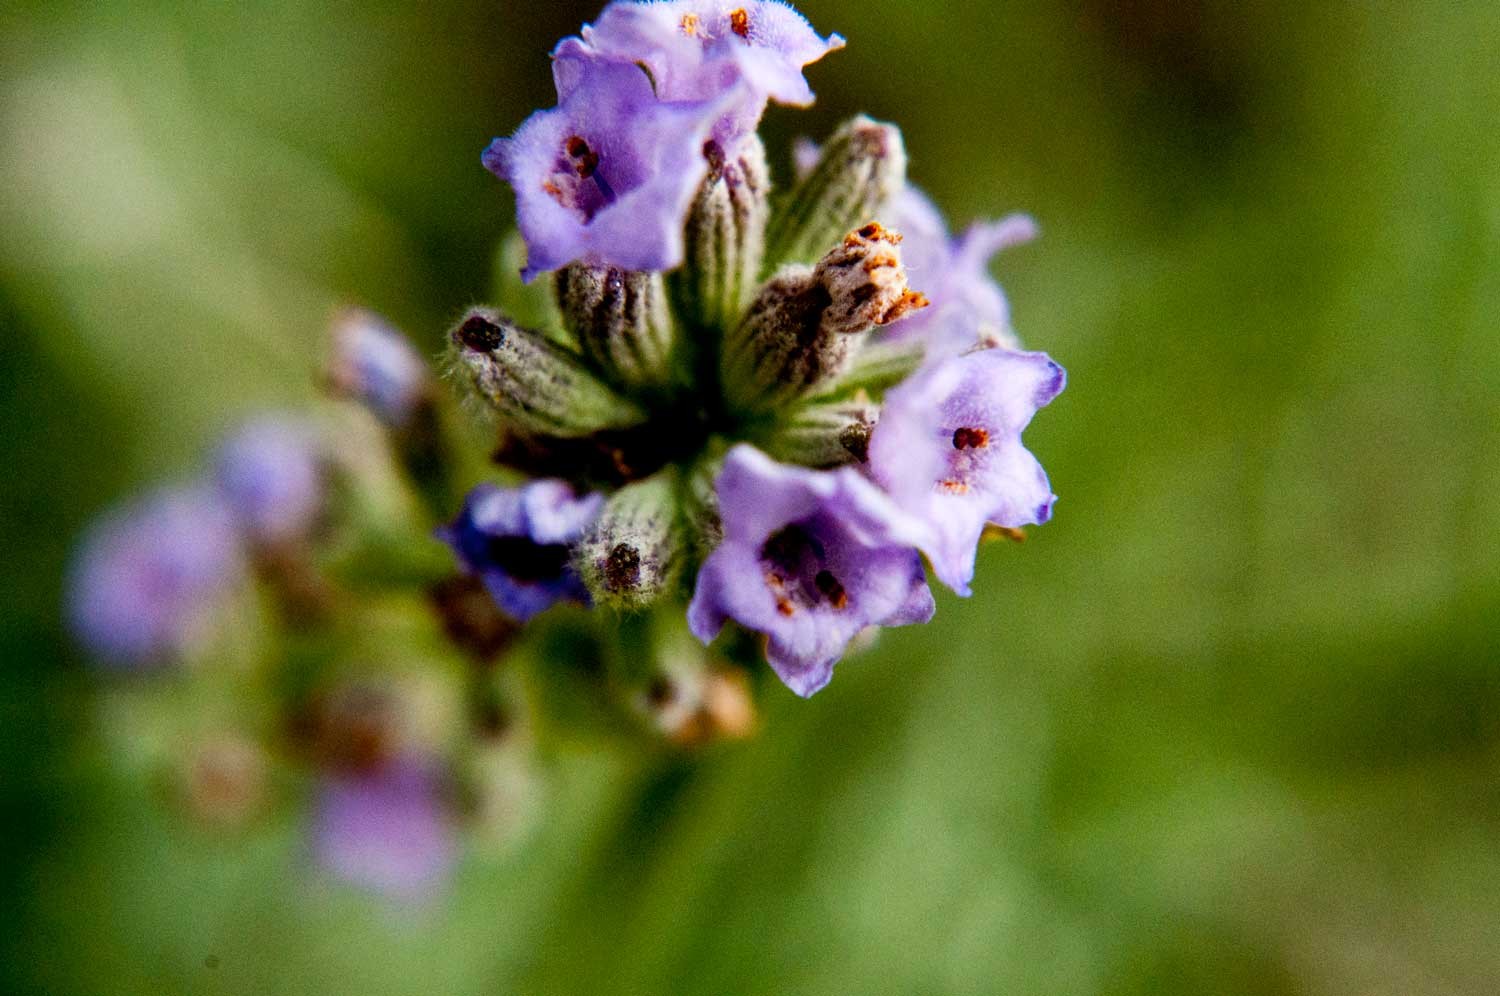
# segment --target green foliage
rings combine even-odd
[[[1492,992],[1500,969],[1500,674],[1496,661],[1500,549],[1500,151],[1494,132],[1500,16],[1492,2],[1367,6],[808,1],[801,8],[851,44],[811,69],[816,109],[771,112],[770,165],[781,190],[790,184],[789,139],[864,112],[902,125],[914,177],[956,221],[1023,208],[1041,220],[1043,240],[1000,261],[1022,339],[1067,365],[1071,387],[1027,435],[1063,497],[1053,524],[981,555],[983,598],[945,601],[934,626],[893,632],[809,703],[773,687],[759,738],[686,756],[564,740],[552,746],[542,808],[522,845],[497,858],[471,853],[445,902],[402,912],[312,882],[292,809],[227,840],[182,825],[107,735],[126,716],[65,647],[57,605],[70,542],[87,518],[128,488],[184,469],[213,434],[248,409],[307,399],[327,312],[349,298],[388,312],[436,353],[443,329],[489,289],[508,196],[477,164],[481,146],[548,98],[547,48],[595,7],[443,1],[419,5],[21,3],[0,10],[0,316],[5,614],[0,632],[0,817],[8,831],[0,973],[10,988],[58,993],[903,993],[1212,994]]]

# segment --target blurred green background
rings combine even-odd
[[[0,7],[0,436],[3,623],[0,684],[0,986],[43,993],[636,993],[1475,994],[1500,992],[1500,13],[1496,3],[1210,3],[1203,0],[925,0],[921,3],[805,0],[804,13],[851,44],[810,70],[818,107],[769,114],[772,155],[860,110],[901,123],[914,175],[958,222],[1024,208],[1041,220],[1044,239],[999,261],[1022,337],[1069,367],[1070,387],[1027,434],[1064,500],[1024,547],[988,547],[973,601],[944,597],[934,625],[893,633],[809,703],[774,688],[761,737],[683,761],[563,749],[538,827],[524,849],[502,860],[468,859],[447,902],[406,911],[310,885],[294,819],[226,840],[185,828],[107,757],[92,676],[58,629],[61,576],[77,530],[104,506],[147,481],[182,472],[238,414],[309,398],[329,308],[351,298],[386,312],[433,350],[446,321],[488,292],[493,242],[509,219],[508,191],[478,166],[479,149],[551,99],[546,50],[598,11],[595,3],[11,2]]]

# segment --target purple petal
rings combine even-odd
[[[1015,527],[1048,521],[1054,499],[1046,473],[1021,443],[1021,434],[1037,410],[1051,401],[1064,387],[1065,372],[1044,354],[992,349],[936,362],[890,392],[870,441],[870,471],[900,507],[926,523],[929,536],[922,544],[939,579],[965,597],[974,571],[975,548],[987,523]]]
[[[711,100],[741,79],[749,84],[750,97],[763,105],[767,98],[786,104],[806,107],[814,98],[801,69],[845,44],[837,34],[823,40],[802,16],[786,4],[764,0],[671,0],[653,3],[616,2],[609,5],[595,24],[585,26],[581,35],[590,47],[604,57],[647,65],[662,100]]]
[[[322,866],[349,883],[402,900],[423,899],[446,881],[458,853],[440,772],[431,763],[407,759],[373,772],[329,776],[321,786],[315,818],[313,845],[316,858]]]
[[[226,597],[245,581],[244,563],[235,518],[213,490],[206,488],[164,490],[106,517],[92,527],[78,551],[69,582],[68,609],[73,633],[88,650],[107,663],[138,667],[190,654],[205,638]]]
[[[927,620],[933,607],[915,542],[926,535],[919,522],[902,513],[884,494],[853,470],[815,471],[777,464],[747,445],[731,450],[717,486],[726,538],[701,567],[688,617],[691,630],[708,643],[729,619],[767,637],[767,660],[792,691],[806,697],[825,685],[852,638],[870,625],[900,625]]]
[[[303,539],[312,529],[324,506],[325,486],[322,463],[313,431],[305,424],[277,416],[264,416],[245,423],[222,443],[215,464],[215,481],[229,508],[234,512],[247,534],[262,544],[276,544]]]
[[[430,387],[427,366],[408,340],[377,314],[360,308],[348,308],[339,314],[333,324],[329,377],[334,389],[365,404],[384,425],[398,428],[405,425]]]
[[[529,247],[525,280],[577,260],[638,270],[666,270],[680,264],[683,252],[682,228],[689,204],[708,167],[701,150],[722,108],[716,103],[659,102],[645,73],[636,65],[598,60],[573,38],[554,53],[555,74],[568,88],[559,107],[533,114],[510,139],[496,139],[481,157],[486,167],[510,183],[516,192],[518,223]]]
[[[588,592],[572,566],[572,548],[597,518],[606,499],[600,494],[577,496],[567,483],[554,480],[539,480],[518,488],[504,488],[484,483],[471,490],[457,519],[438,530],[438,537],[450,545],[466,570],[478,576],[501,609],[522,623],[561,601],[588,603]]]
[[[1016,214],[997,221],[972,224],[961,239],[954,241],[948,234],[947,225],[938,209],[921,191],[909,186],[896,200],[889,226],[903,235],[903,261],[912,287],[928,296],[930,305],[890,328],[887,339],[926,342],[933,355],[952,355],[981,343],[1015,348],[1019,345],[1012,330],[1008,302],[989,271],[990,258],[998,251],[1036,238],[1037,226],[1029,216]]]

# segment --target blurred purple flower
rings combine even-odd
[[[768,637],[767,656],[772,667],[792,691],[806,698],[825,686],[851,639],[870,625],[896,626],[928,621],[935,608],[916,546],[923,536],[920,526],[897,509],[886,496],[852,469],[815,471],[778,464],[746,444],[731,451],[716,484],[725,538],[702,566],[687,617],[693,633],[707,644],[729,619]]]
[[[339,393],[358,401],[372,411],[383,424],[393,428],[404,428],[432,388],[426,364],[408,340],[379,315],[361,308],[347,308],[334,319],[328,373],[331,387]]]
[[[959,594],[967,596],[974,571],[976,545],[987,523],[1013,528],[1048,521],[1055,500],[1045,470],[1021,442],[1021,434],[1037,410],[1050,402],[1065,387],[1065,371],[1043,353],[990,349],[947,359],[931,365],[888,393],[869,444],[870,472],[904,510],[924,520],[931,533],[923,544],[938,578]]]
[[[309,535],[324,507],[326,480],[312,427],[294,420],[272,415],[255,418],[235,430],[220,447],[215,464],[215,480],[219,490],[248,537],[261,544],[274,545],[297,541]]]
[[[431,894],[448,878],[457,856],[455,833],[442,772],[431,762],[409,758],[396,760],[374,770],[327,775],[320,785],[313,825],[313,851],[319,864],[344,881],[399,900],[419,900]]]
[[[188,655],[211,635],[211,628],[225,600],[245,579],[242,551],[234,517],[210,488],[194,487],[160,491],[99,521],[85,538],[73,566],[68,595],[69,618],[76,638],[102,662],[129,667],[163,663]]]
[[[804,17],[787,4],[770,0],[669,0],[647,3],[621,1],[607,6],[595,24],[585,26],[581,33],[590,50],[609,60],[641,65],[649,73],[658,99],[673,101],[713,101],[732,91],[736,95],[715,125],[714,136],[730,156],[736,141],[756,128],[768,100],[796,106],[809,106],[815,98],[801,70],[845,43],[837,34],[822,39]]]
[[[501,609],[518,621],[524,622],[560,601],[589,602],[589,596],[572,563],[573,546],[596,519],[604,503],[604,496],[592,493],[578,498],[565,482],[543,479],[513,489],[483,483],[470,492],[456,521],[439,530],[439,536],[450,545],[466,569],[477,575]]]
[[[516,194],[518,223],[529,249],[523,279],[578,261],[635,270],[667,270],[681,263],[684,251],[683,228],[688,206],[708,168],[702,149],[723,102],[659,102],[645,73],[633,64],[599,60],[578,38],[565,39],[552,54],[560,106],[534,113],[510,139],[495,139],[481,157],[485,167],[511,184]]]
[[[888,226],[903,235],[903,258],[911,285],[929,298],[930,306],[891,328],[885,336],[886,340],[920,341],[936,356],[951,355],[979,345],[1020,348],[1011,326],[1009,308],[1005,295],[988,270],[991,257],[1000,250],[1035,239],[1039,230],[1029,215],[1014,214],[993,222],[975,222],[957,239],[951,238],[941,213],[925,194],[910,186],[894,201]]]

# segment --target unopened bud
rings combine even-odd
[[[682,573],[685,544],[676,475],[668,471],[624,488],[609,499],[588,537],[579,545],[578,569],[597,604],[632,610],[644,608],[672,590]]]
[[[641,409],[615,392],[591,373],[577,356],[536,332],[518,326],[488,309],[473,309],[451,334],[452,367],[477,398],[505,425],[528,433],[567,438],[585,436],[602,429],[621,428],[641,423],[646,418]]]
[[[769,455],[784,462],[817,468],[829,468],[852,463],[867,462],[870,436],[879,416],[879,407],[866,400],[852,399],[843,401],[807,406],[797,411],[766,440],[762,447]]]
[[[576,340],[582,356],[610,382],[625,389],[662,387],[673,381],[677,336],[662,274],[574,263],[554,274],[557,299],[569,332]]]
[[[845,232],[879,218],[889,201],[905,186],[906,158],[901,132],[896,127],[860,115],[847,122],[822,146],[818,159],[794,189],[790,199],[772,219],[767,260],[774,265],[812,262],[834,245]]]
[[[452,505],[453,449],[447,434],[438,387],[423,357],[402,334],[375,313],[359,308],[346,308],[337,315],[332,326],[330,355],[327,367],[327,384],[331,393],[360,403],[387,431],[400,464],[434,512],[440,512]]]
[[[832,302],[822,317],[823,328],[836,334],[852,335],[892,323],[914,311],[929,306],[925,295],[909,289],[900,251],[901,236],[875,221],[847,234],[841,243],[821,258],[813,275],[828,291]]]
[[[890,323],[927,304],[926,297],[909,289],[899,250],[900,236],[874,222],[850,233],[813,268],[790,267],[767,283],[751,306],[745,318],[726,343],[723,365],[725,392],[732,404],[744,409],[764,410],[795,400],[837,380],[849,369],[870,329]]]
[[[368,310],[350,307],[339,312],[332,323],[330,351],[327,368],[327,383],[334,393],[358,402],[371,411],[382,424],[397,429],[407,427],[419,409],[430,404],[435,386],[426,364],[408,340],[380,316]]]
[[[715,483],[723,465],[722,458],[706,458],[697,462],[685,475],[685,486],[683,490],[683,515],[693,555],[700,560],[708,555],[723,541],[723,527]]]
[[[714,140],[704,147],[710,168],[691,209],[686,228],[688,266],[680,270],[681,298],[690,317],[703,327],[726,328],[736,323],[747,307],[757,285],[764,258],[770,187],[764,145],[754,133],[739,143],[734,155],[727,159],[723,148]]]

